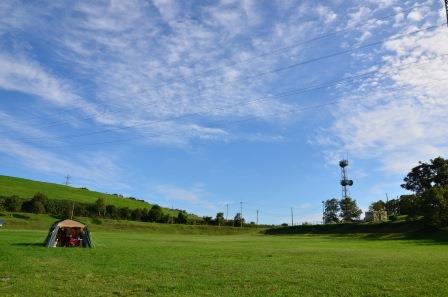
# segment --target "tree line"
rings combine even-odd
[[[390,213],[392,219],[399,215],[406,215],[408,220],[423,220],[427,225],[439,227],[444,227],[448,226],[448,159],[438,157],[427,162],[419,162],[419,165],[411,169],[411,170],[404,179],[401,187],[414,193],[409,195],[402,195],[397,199],[393,199],[385,202],[381,200],[372,203],[370,207],[374,210],[385,210]]]
[[[11,212],[26,212],[40,214],[47,214],[62,218],[69,217],[73,214],[74,216],[98,218],[106,218],[150,222],[165,223],[173,223],[184,224],[188,223],[190,219],[187,213],[182,210],[177,212],[177,215],[165,213],[161,207],[156,204],[149,208],[141,208],[131,209],[128,207],[117,207],[114,205],[107,204],[103,198],[98,198],[95,203],[86,203],[74,202],[67,200],[58,200],[48,199],[46,195],[42,193],[37,193],[30,199],[23,199],[17,196],[4,197],[0,197],[0,210],[5,210]]]
[[[141,208],[131,209],[128,207],[117,207],[114,205],[107,204],[103,198],[99,198],[93,203],[83,203],[66,200],[61,200],[49,199],[44,193],[37,193],[30,199],[24,199],[17,196],[10,196],[8,197],[0,196],[0,210],[4,210],[10,212],[25,212],[39,214],[47,214],[61,218],[65,218],[73,216],[97,218],[106,218],[118,220],[127,220],[162,223],[189,224],[198,224],[222,226],[233,226],[235,227],[246,226],[245,220],[240,213],[236,214],[233,220],[225,220],[223,212],[218,212],[215,218],[207,216],[200,218],[192,218],[185,210],[176,210],[178,214],[164,212],[162,208],[156,204],[149,208]],[[256,225],[252,221],[250,225]]]

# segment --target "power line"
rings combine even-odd
[[[423,65],[434,61],[434,57],[433,59],[427,59],[424,61],[417,61],[404,64],[391,71],[381,72],[381,70],[374,70],[336,80],[326,82],[305,87],[281,92],[268,97],[257,98],[241,104],[239,105],[245,105],[260,101],[295,95],[302,93],[338,85],[344,82],[351,81],[379,73],[384,76],[395,72],[400,69],[405,69],[412,65],[417,64]],[[139,124],[131,125],[123,127],[117,127],[83,133],[50,137],[43,137],[25,138],[24,141],[31,140],[29,141],[44,139],[56,139],[75,138],[99,134],[124,130],[153,124],[198,116],[203,113],[193,113],[181,115],[169,118],[161,119]],[[221,107],[209,110],[206,112],[224,110],[227,108],[235,106],[235,104],[229,104]],[[444,54],[436,57],[437,58],[448,56],[448,54]]]
[[[303,45],[330,37],[335,36],[342,33],[346,33],[352,31],[361,29],[357,26],[352,26],[342,29],[338,30],[328,33],[313,37],[304,41],[297,42],[290,45],[272,50],[246,59],[241,61],[229,63],[229,64],[219,67],[215,67],[197,74],[193,78],[202,76],[221,69],[225,67],[229,67],[247,63],[256,59],[264,57],[281,52]],[[413,10],[420,7],[427,6],[424,4],[419,4],[404,10],[398,11],[395,13],[384,16],[379,18],[367,20],[365,23],[368,23],[374,21],[379,21],[394,17],[395,16],[412,11]],[[153,87],[157,88],[165,84],[160,84]],[[199,81],[199,79],[193,81]]]
[[[327,107],[333,105],[338,104],[344,100],[347,96],[342,96],[337,99],[321,104],[313,105],[295,109],[293,110],[272,113],[267,115],[271,116],[275,116],[277,115],[304,111],[314,109],[319,109]],[[89,143],[80,145],[63,143],[65,144],[58,146],[45,146],[48,147],[60,147],[68,145],[72,147],[76,146],[77,147],[96,145],[118,143],[123,143],[127,141],[133,141],[131,140],[141,139],[142,135],[130,138],[100,142]],[[219,128],[223,124],[233,124],[245,122],[253,120],[260,118],[256,116],[251,116],[246,118],[233,121],[227,121],[215,122],[213,126],[208,128]],[[158,137],[170,135],[178,135],[177,130],[173,133],[153,133],[149,135],[143,134],[147,137]],[[436,80],[428,84],[420,85],[422,86],[426,86],[443,81],[447,81],[442,79],[443,80]],[[408,89],[408,86],[404,86],[399,88],[394,87],[395,91],[404,89]]]
[[[352,48],[342,51],[322,56],[296,63],[291,64],[286,66],[274,69],[269,71],[256,74],[252,76],[246,77],[239,80],[245,80],[257,78],[265,75],[287,70],[322,60],[327,59],[369,47],[375,46],[385,42],[407,36],[410,36],[418,33],[436,28],[446,24],[447,23],[442,23],[444,24],[430,26],[422,29],[417,30],[403,34],[394,36],[390,38],[383,39],[379,41],[367,44]],[[111,131],[126,129],[137,126],[143,126],[149,123],[142,123],[140,124],[131,125],[131,126],[111,128],[86,134],[81,134],[80,137],[90,135],[101,133],[105,133]],[[78,135],[70,135],[67,137],[77,137]],[[95,118],[95,116],[85,118],[90,119]],[[201,113],[195,113],[196,115]],[[154,121],[159,123],[160,121]]]
[[[300,62],[292,64],[265,72],[259,73],[255,75],[244,78],[242,80],[257,78],[264,75],[271,74],[287,70],[301,66],[319,61],[331,58],[353,52],[358,50],[363,49],[374,46],[379,45],[385,42],[401,38],[407,36],[411,36],[416,34],[422,32],[443,26],[447,23],[445,21],[444,23],[427,27],[407,33],[394,36],[390,38],[383,39],[378,41],[362,45],[338,52],[318,57]]]

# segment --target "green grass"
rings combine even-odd
[[[265,229],[259,228],[239,228],[199,225],[194,225],[164,224],[123,220],[101,219],[77,217],[73,218],[85,223],[91,231],[95,232],[99,231],[104,232],[124,232],[141,233],[182,234],[225,235],[234,234],[250,234],[259,233]],[[57,219],[47,215],[42,214],[38,215],[30,213],[4,213],[0,212],[0,219],[4,220],[6,229],[25,230],[33,229],[40,230],[47,230]]]
[[[46,195],[50,199],[66,200],[83,203],[94,203],[99,198],[104,198],[106,204],[114,205],[117,207],[129,207],[130,209],[141,208],[145,208],[149,209],[153,206],[146,202],[123,198],[114,195],[108,194],[62,185],[13,177],[0,175],[0,196],[10,196],[14,195],[26,199],[30,199],[35,193],[40,192]],[[163,208],[163,212],[177,217],[178,211],[173,211],[167,208]],[[189,214],[189,217],[193,219],[202,219],[193,214]]]
[[[272,236],[256,234],[220,235],[180,234],[177,226],[165,226],[174,229],[170,234],[161,234],[168,229],[136,230],[128,229],[124,232],[112,232],[103,225],[95,227],[92,237],[96,246],[92,249],[43,248],[40,244],[46,235],[45,230],[26,230],[8,229],[0,230],[0,296],[252,296],[416,296],[445,296],[448,291],[448,246],[444,241],[402,239],[397,236],[331,235],[294,235]],[[218,227],[201,227],[216,230]]]
[[[35,193],[40,192],[45,194],[50,199],[54,199],[67,200],[84,203],[94,203],[99,198],[104,198],[107,204],[111,204],[120,207],[128,207],[132,209],[139,208],[150,208],[149,204],[144,202],[128,199],[121,198],[113,195],[62,185],[31,180],[14,177],[4,176],[0,176],[0,195],[5,196],[9,196],[16,195],[22,198],[31,198]]]

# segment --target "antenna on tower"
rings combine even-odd
[[[347,177],[347,173],[346,166],[347,168],[349,164],[348,159],[348,153],[347,155],[347,159],[344,159],[339,162],[339,166],[341,167],[341,179],[340,183],[342,187],[342,197],[343,199],[348,197],[348,193],[349,193],[348,187],[352,186],[353,184],[353,180],[349,180]]]

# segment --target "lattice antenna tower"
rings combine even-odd
[[[347,176],[347,168],[349,164],[348,159],[349,158],[345,159],[344,159],[339,162],[339,166],[341,167],[341,179],[340,183],[342,187],[342,197],[343,199],[348,197],[349,195],[349,187],[353,185],[353,180],[348,179]]]

